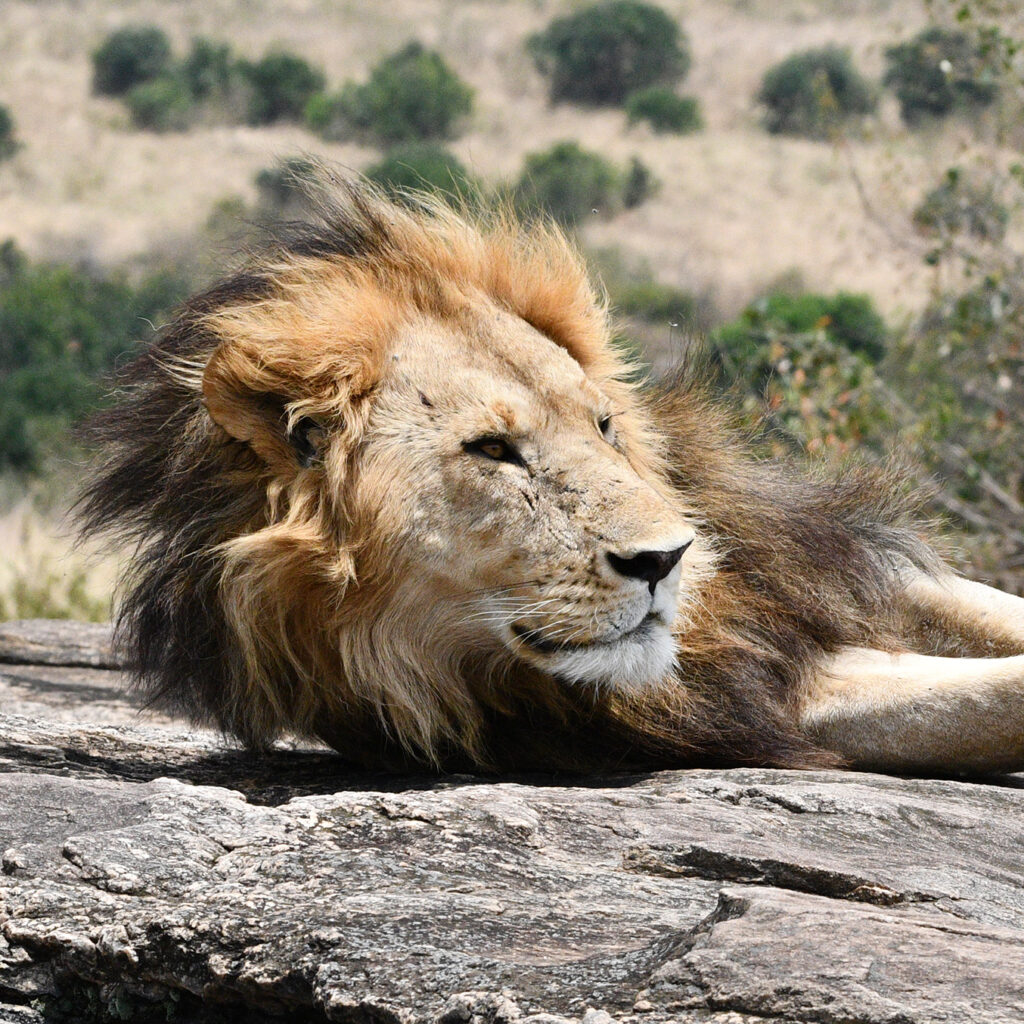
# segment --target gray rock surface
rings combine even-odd
[[[87,652],[106,650],[102,633],[69,627],[7,624],[0,637],[0,806],[0,1022],[129,1020],[206,1022],[282,1020],[451,1024],[661,1024],[665,1022],[897,1024],[1024,1021],[1024,797],[1019,776],[979,783],[825,772],[697,771],[591,778],[397,778],[356,773],[324,749],[283,748],[258,758],[135,705],[118,670],[93,668]]]
[[[113,652],[109,626],[60,620],[35,619],[0,623],[0,663],[46,665],[114,669],[121,667]]]

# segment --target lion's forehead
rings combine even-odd
[[[441,407],[448,405],[460,411],[484,405],[495,415],[509,419],[508,429],[515,429],[511,420],[555,414],[561,417],[602,411],[606,401],[599,387],[587,377],[580,365],[561,347],[521,319],[500,310],[480,312],[456,324],[421,318],[406,325],[397,333],[388,376],[395,385],[417,390],[422,397]]]

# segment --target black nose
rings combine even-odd
[[[624,557],[611,552],[607,553],[607,558],[613,569],[623,576],[647,581],[652,596],[657,584],[671,572],[692,542],[687,543],[675,549],[664,551],[643,551],[628,557]]]

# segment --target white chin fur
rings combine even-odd
[[[564,651],[544,657],[544,669],[570,683],[595,685],[625,691],[639,689],[659,681],[675,666],[676,643],[670,629],[664,625],[651,628],[644,637],[628,638],[609,644],[597,644],[584,649]]]

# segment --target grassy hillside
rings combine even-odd
[[[976,127],[954,121],[929,131],[908,133],[900,126],[890,97],[867,137],[839,146],[766,134],[753,100],[765,69],[794,50],[831,42],[849,46],[866,73],[880,73],[884,48],[925,24],[925,5],[918,0],[829,2],[825,0],[668,0],[663,6],[681,20],[695,56],[685,89],[699,97],[707,128],[691,137],[656,136],[647,127],[628,127],[622,111],[548,105],[543,81],[521,49],[524,39],[570,5],[550,0],[399,0],[391,4],[305,0],[215,0],[169,4],[156,0],[7,0],[0,29],[0,100],[13,110],[24,146],[15,159],[0,168],[0,227],[33,255],[89,254],[104,262],[120,261],[189,236],[220,199],[240,193],[251,197],[253,175],[277,157],[312,151],[361,170],[379,156],[365,145],[324,143],[299,126],[212,126],[163,135],[132,130],[120,101],[90,95],[90,54],[111,30],[124,24],[151,23],[162,27],[181,51],[196,34],[231,42],[240,54],[255,58],[270,46],[291,49],[323,67],[332,86],[363,76],[377,59],[414,35],[441,52],[477,91],[476,112],[467,132],[452,147],[467,166],[490,181],[515,176],[526,153],[567,137],[621,161],[638,152],[663,184],[656,197],[637,209],[586,228],[593,242],[644,254],[664,282],[711,294],[726,314],[778,276],[797,270],[810,288],[868,291],[890,315],[917,311],[933,282],[908,219],[934,174],[981,151]]]
[[[470,173],[494,186],[516,180],[527,155],[570,139],[622,165],[638,156],[659,182],[654,196],[631,210],[583,217],[580,234],[622,308],[643,302],[660,311],[630,329],[656,367],[673,358],[688,333],[746,316],[725,335],[750,357],[734,368],[791,447],[844,454],[857,447],[880,455],[898,442],[909,446],[917,474],[939,479],[937,512],[974,531],[962,564],[967,570],[1024,592],[1024,474],[1019,441],[1024,425],[1024,288],[1017,288],[1024,238],[1022,150],[1024,73],[1013,67],[1001,106],[907,129],[891,91],[880,89],[877,113],[825,141],[768,134],[755,99],[766,70],[796,51],[833,44],[849,48],[856,66],[875,84],[882,78],[886,49],[937,19],[952,25],[957,4],[943,0],[658,0],[686,31],[693,60],[682,90],[698,100],[705,128],[690,135],[658,135],[645,125],[630,126],[623,110],[549,103],[546,84],[523,49],[526,38],[580,3],[563,0],[246,0],[5,0],[0,25],[0,103],[13,114],[19,149],[0,165],[0,243],[11,237],[33,263],[54,261],[116,275],[121,286],[141,287],[168,264],[176,275],[202,280],[232,258],[242,221],[257,207],[256,175],[280,159],[308,153],[363,171],[380,160],[383,150],[365,141],[327,142],[299,124],[248,125],[209,118],[180,133],[133,129],[123,101],[91,93],[91,55],[111,31],[127,25],[157,25],[181,55],[197,35],[230,44],[236,56],[255,60],[270,50],[292,50],[323,70],[331,90],[366,76],[379,59],[413,38],[436,50],[475,90],[474,112],[450,148]],[[71,485],[0,480],[0,541],[19,554],[0,571],[0,617],[30,613],[103,616],[114,564],[86,560],[54,525]],[[913,213],[953,166],[968,180],[995,181],[1006,212],[1005,236],[996,244],[945,239],[942,259],[926,259],[939,243],[916,226]],[[889,323],[892,339],[881,363],[853,359],[825,317],[804,316],[816,305],[748,308],[753,299],[780,288],[785,292],[866,293]],[[973,6],[1012,38],[1024,39],[1024,15],[1008,0],[980,0]],[[58,478],[66,483],[78,473],[64,466]]]

